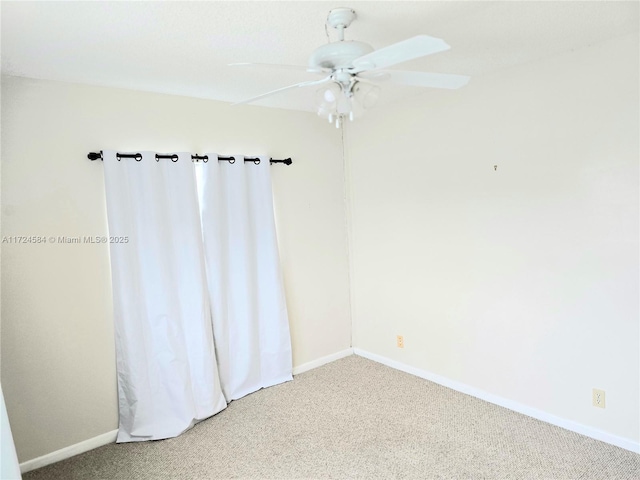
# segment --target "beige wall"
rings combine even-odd
[[[342,152],[338,132],[309,114],[254,107],[232,107],[218,102],[114,89],[8,77],[2,79],[2,235],[82,236],[107,234],[102,163],[87,160],[87,152],[101,149],[175,151],[266,154],[276,158],[293,157],[293,166],[276,165],[272,169],[280,250],[292,332],[294,367],[350,347],[347,253],[344,213]],[[2,245],[2,386],[21,463],[118,428],[108,248],[103,245]]]
[[[639,155],[638,39],[635,35],[474,80],[460,91],[424,95],[390,108],[376,110],[349,128],[347,147],[350,172],[355,329],[354,346],[451,379],[504,398],[638,443],[639,439],[639,381],[638,159]],[[593,387],[606,390],[607,409],[593,408],[590,402]],[[405,349],[396,348],[396,334],[404,335]]]

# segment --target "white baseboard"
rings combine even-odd
[[[85,452],[96,448],[105,445],[115,442],[118,430],[114,430],[83,441],[78,443],[50,453],[27,461],[20,464],[20,470],[22,474],[32,470],[60,461]]]
[[[117,429],[64,448],[36,458],[27,461],[20,464],[20,471],[23,473],[57,462],[116,441],[117,433]],[[296,375],[313,369],[342,358],[353,355],[353,349],[350,348],[298,366],[293,369],[293,374]]]
[[[486,401],[548,423],[586,436],[640,454],[640,443],[632,440],[621,437],[566,419],[554,415],[484,391],[476,388],[418,368],[354,347],[354,354],[377,362],[398,370],[414,375],[460,392]]]
[[[314,369],[326,364],[340,359],[354,354],[353,348],[349,348],[342,351],[337,352],[303,364],[293,368],[293,375],[297,375],[304,372]]]
[[[293,374],[297,375],[348,356],[355,354],[363,357],[455,390],[557,426],[622,448],[640,454],[640,443],[632,440],[616,436],[576,422],[558,417],[545,412],[481,390],[447,378],[358,348],[349,348],[298,366],[293,369]],[[110,443],[114,443],[117,435],[117,429],[19,464],[20,472],[24,473],[71,457]]]

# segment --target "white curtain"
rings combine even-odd
[[[213,326],[220,378],[225,396],[229,402],[260,389],[292,379],[292,359],[289,327],[278,254],[273,207],[269,158],[262,158],[259,164],[243,161],[243,156],[234,154],[235,162],[216,161],[216,153],[208,153],[212,161],[198,165],[201,211],[207,269],[208,284],[213,315]]]
[[[153,152],[142,152],[141,161],[125,157],[119,162],[114,151],[103,151],[109,227],[115,324],[120,425],[117,442],[163,439],[176,436],[200,421],[226,408],[218,376],[212,332],[210,307],[206,284],[201,226],[199,217],[195,173],[190,154],[180,153],[177,163],[163,158],[158,163]]]
[[[259,164],[246,162],[238,155],[234,163],[218,162],[216,154],[208,154],[210,161],[198,165],[199,186],[196,181],[196,170],[189,153],[178,153],[176,162],[169,159],[156,160],[155,152],[141,152],[139,158],[119,158],[114,151],[103,151],[112,267],[120,423],[117,442],[164,439],[177,436],[198,422],[224,409],[226,403],[260,389],[292,379],[290,334],[279,263],[272,198],[269,158],[262,158]]]

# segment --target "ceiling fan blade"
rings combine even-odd
[[[463,75],[434,73],[410,71],[384,70],[378,70],[369,72],[363,72],[357,75],[369,81],[378,82],[391,82],[397,84],[410,86],[452,89],[461,88],[469,82],[470,77]]]
[[[330,76],[320,80],[302,82],[291,85],[274,90],[233,104],[231,105],[238,105],[251,103],[260,99],[265,98],[284,91],[296,88],[303,87],[318,85],[327,82],[331,80]]]
[[[451,47],[441,39],[424,35],[419,35],[374,51],[358,58],[353,61],[353,67],[350,71],[355,73],[364,71],[384,68],[404,62],[420,57],[447,50]]]
[[[323,73],[324,71],[328,71],[327,69],[313,68],[301,65],[272,64],[262,63],[253,63],[244,62],[240,63],[234,63],[228,64],[228,66],[239,67],[253,67],[266,68],[283,69],[300,71],[304,71],[312,73]]]

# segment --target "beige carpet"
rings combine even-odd
[[[547,424],[356,356],[352,356],[295,377],[294,381],[258,392],[231,403],[226,410],[199,424],[179,438],[152,442],[108,445],[64,461],[25,474],[23,479],[154,479],[284,478],[449,479],[640,479],[640,455]]]

